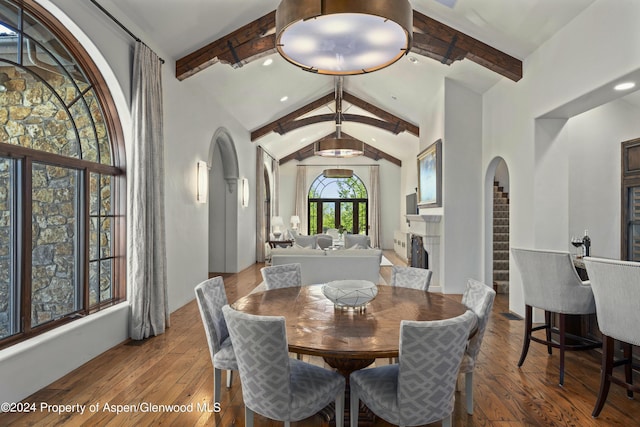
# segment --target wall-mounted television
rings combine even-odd
[[[409,215],[413,215],[418,214],[418,208],[417,193],[413,193],[406,195],[406,214]]]

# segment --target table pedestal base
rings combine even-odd
[[[324,357],[325,362],[346,378],[345,401],[345,417],[344,426],[350,426],[350,394],[349,377],[352,372],[365,368],[373,363],[376,359],[358,359],[334,358]],[[360,401],[360,408],[358,418],[358,426],[373,426],[375,419],[375,415]],[[324,409],[318,414],[331,425],[335,425],[334,413],[335,415],[334,404]]]

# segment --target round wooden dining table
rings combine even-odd
[[[322,292],[322,285],[311,285],[307,286],[275,289],[252,293],[239,299],[231,305],[236,310],[250,314],[272,316],[284,316],[289,350],[294,353],[320,356],[348,380],[351,372],[364,368],[379,358],[397,357],[399,353],[399,343],[400,321],[405,320],[432,321],[456,317],[465,313],[467,309],[463,304],[445,295],[396,286],[378,285],[378,295],[362,310],[337,308]]]
[[[443,320],[464,314],[467,309],[463,304],[445,295],[407,288],[383,285],[378,285],[378,294],[362,311],[351,309],[334,308],[334,304],[324,296],[321,285],[306,286],[275,289],[252,293],[237,300],[232,306],[236,310],[252,314],[285,317],[287,338],[290,352],[319,356],[329,360],[344,359],[349,361],[372,360],[378,358],[397,357],[399,350],[399,332],[401,320]]]

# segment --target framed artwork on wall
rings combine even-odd
[[[442,141],[439,139],[424,150],[417,156],[418,176],[418,206],[422,208],[440,207],[442,198],[441,191],[442,161]]]

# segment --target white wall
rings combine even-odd
[[[443,269],[440,275],[440,283],[444,293],[463,293],[468,279],[482,280],[482,210],[483,183],[481,166],[478,160],[482,154],[482,100],[481,96],[461,86],[448,78],[445,82],[445,103],[443,153],[443,208],[442,231]]]
[[[581,236],[587,228],[592,241],[591,252],[593,256],[612,258],[620,258],[621,226],[621,142],[640,137],[640,108],[624,101],[619,100],[574,117],[568,121],[569,144],[569,188],[568,201],[569,235]],[[574,248],[567,244],[567,250]]]
[[[350,167],[354,172],[364,183],[369,193],[370,189],[370,175],[368,165],[373,164],[378,164],[380,168],[381,220],[381,248],[386,249],[393,249],[393,233],[397,228],[400,221],[398,205],[404,206],[405,201],[404,194],[399,193],[401,174],[400,167],[384,160],[375,163],[372,159],[365,157],[359,157],[346,160],[338,160],[334,162],[341,167]],[[295,212],[295,189],[297,165],[302,164],[309,166],[307,174],[307,186],[311,186],[314,180],[320,175],[327,165],[335,163],[325,158],[312,157],[301,162],[290,161],[280,166],[280,198],[279,203],[280,213],[287,226],[290,216]]]
[[[565,147],[571,137],[564,125],[554,133],[546,126],[554,123],[535,121],[547,113],[569,104],[631,72],[640,68],[640,35],[637,30],[637,20],[640,15],[640,2],[628,0],[598,0],[525,60],[523,80],[516,83],[503,79],[483,96],[483,171],[496,156],[504,157],[510,172],[510,247],[535,247],[539,244],[554,245],[550,249],[566,250],[569,236],[569,203],[550,196],[549,183],[554,176],[560,181],[569,179],[567,155],[570,151]],[[510,264],[510,309],[521,314],[524,309],[522,286],[518,270],[512,260]],[[569,184],[560,184],[560,197],[569,198]],[[552,159],[543,153],[555,153],[565,159]],[[555,148],[551,143],[555,137],[561,144]],[[548,226],[556,233],[556,237],[551,236]],[[546,177],[543,171],[548,172],[552,177]],[[558,201],[564,206],[558,208]],[[544,132],[552,132],[545,137]]]

